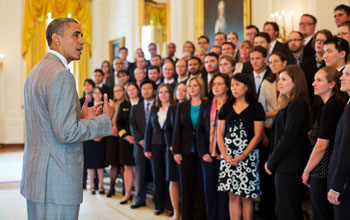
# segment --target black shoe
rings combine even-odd
[[[102,195],[106,193],[105,192],[104,188],[100,188],[99,193],[100,194]]]
[[[115,195],[115,191],[113,190],[109,190],[109,191],[106,196],[108,198],[109,198]]]
[[[134,204],[129,207],[132,209],[136,209],[137,208],[146,206],[145,202],[138,204]]]
[[[91,195],[95,195],[96,193],[96,192],[95,188],[91,188],[89,191],[89,192]]]
[[[129,198],[129,199],[122,201],[121,200],[119,204],[126,204],[129,200],[131,202],[133,198],[132,194]]]
[[[164,211],[162,210],[154,210],[153,213],[155,215],[159,215]]]

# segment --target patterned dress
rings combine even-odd
[[[261,104],[256,102],[252,103],[244,110],[239,115],[234,111],[232,102],[225,104],[222,108],[219,115],[219,120],[225,120],[226,127],[224,137],[224,141],[227,154],[233,157],[240,155],[246,148],[254,135],[254,121],[265,121],[265,113]],[[240,195],[247,198],[257,198],[260,194],[260,184],[258,168],[259,162],[259,154],[258,149],[254,149],[245,159],[235,166],[230,165],[223,159],[221,160],[218,184],[218,191],[228,192],[232,192],[236,195]]]

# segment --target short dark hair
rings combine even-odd
[[[190,58],[188,62],[191,60],[193,60],[193,59],[198,61],[201,66],[202,64],[202,62],[200,58],[194,56]]]
[[[350,14],[350,7],[346,5],[342,4],[337,6],[336,6],[334,10],[335,11],[339,10],[343,10],[347,15],[348,17]]]
[[[129,76],[129,72],[125,69],[121,69],[123,70],[118,71],[117,76],[120,77],[118,76],[123,73],[128,76]]]
[[[295,33],[299,34],[299,35],[303,41],[304,38],[304,35],[299,31],[292,31],[288,34]]]
[[[148,71],[154,69],[156,69],[159,74],[160,70],[158,66],[151,65],[150,67],[149,65]]]
[[[151,58],[155,57],[159,57],[162,61],[162,57],[158,54],[153,55]]]
[[[264,32],[258,32],[255,36],[254,38],[258,37],[262,37],[266,39],[264,40],[268,41],[266,42],[269,43],[271,42],[271,39],[268,33]]]
[[[221,32],[217,32],[216,34],[215,32],[215,36],[220,35],[224,35],[224,38],[226,42],[227,37],[225,33]]]
[[[125,47],[121,47],[119,50],[119,52],[122,50],[126,50],[127,53],[128,51],[129,50]]]
[[[86,82],[87,83],[93,86],[94,88],[95,86],[95,82],[91,79],[85,79],[83,84],[84,86]]]
[[[303,16],[308,17],[310,17],[313,21],[314,24],[317,24],[317,20],[316,17],[310,14],[304,13],[306,14],[304,14],[300,17],[305,17]]]
[[[246,102],[249,104],[250,104],[256,101],[256,98],[255,91],[254,91],[252,83],[247,74],[243,73],[238,73],[234,75],[231,78],[230,82],[232,82],[232,80],[235,80],[243,83],[247,85],[248,89],[246,92],[245,97]],[[228,102],[230,104],[231,104],[235,103],[236,99],[233,95]]]
[[[260,32],[258,27],[254,25],[249,25],[245,28],[247,29],[251,29],[254,28],[258,34],[259,31]]]
[[[94,73],[96,72],[100,72],[102,75],[103,77],[104,75],[104,74],[102,70],[103,69],[96,69],[95,68]]]
[[[336,49],[340,54],[341,51],[345,51],[346,55],[345,56],[345,63],[348,59],[349,53],[349,43],[345,40],[341,38],[337,37],[332,37],[334,38],[329,39],[324,42],[324,45],[330,44],[334,44]]]
[[[343,27],[344,26],[348,27],[348,28],[350,32],[350,21],[346,20],[348,21],[345,21],[338,25],[340,26],[337,27]]]
[[[148,47],[153,45],[154,46],[156,47],[156,44],[152,42],[148,45]]]
[[[73,22],[79,24],[75,19],[69,18],[57,18],[52,21],[51,21],[46,30],[46,38],[49,48],[52,42],[52,36],[55,32],[56,33],[61,36],[63,36],[65,31],[70,23]]]
[[[154,90],[158,89],[157,88],[156,83],[153,81],[149,79],[146,79],[142,81],[140,85],[140,89],[142,89],[143,85],[146,84],[151,84]]]
[[[276,22],[268,21],[264,23],[264,27],[267,25],[271,25],[275,31],[277,31],[279,34],[279,26]]]
[[[315,48],[316,39],[318,34],[324,34],[322,35],[326,36],[326,40],[331,39],[329,38],[333,38],[333,36],[331,32],[332,31],[330,31],[326,29],[321,29],[323,30],[320,30],[315,33],[311,43],[313,48]],[[350,22],[349,23],[350,25]]]
[[[258,52],[262,54],[264,56],[262,57],[267,57],[267,49],[261,46],[256,46],[252,48],[250,54],[254,52]]]
[[[216,53],[212,52],[210,52],[204,56],[204,59],[209,56],[210,57],[215,57],[218,62],[219,57]]]
[[[203,35],[201,35],[198,39],[198,40],[201,39],[206,39],[207,43],[209,43],[209,38],[207,36]]]
[[[223,43],[221,47],[224,45],[230,45],[234,51],[236,48],[236,46],[231,42],[227,42],[227,41]]]

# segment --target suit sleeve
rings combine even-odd
[[[65,71],[59,73],[56,77],[51,88],[49,89],[48,96],[48,108],[51,125],[58,140],[62,143],[73,143],[90,140],[95,138],[112,135],[112,124],[108,114],[103,114],[91,119],[81,119],[81,113],[76,109],[80,109],[78,99],[74,77],[70,72]]]
[[[340,147],[339,156],[334,172],[334,175],[332,179],[333,180],[330,185],[331,186],[330,188],[340,193],[344,193],[344,188],[346,180],[350,177],[350,162],[349,158],[350,152],[350,125],[349,127],[350,119],[350,111],[348,110],[345,118],[345,122],[343,124],[343,131],[341,139],[339,149]]]
[[[145,143],[144,152],[151,152],[152,139],[153,133],[152,119],[154,112],[154,108],[152,108],[151,111],[150,115],[146,124],[145,132],[144,137]]]
[[[303,101],[294,101],[289,104],[286,114],[285,126],[282,134],[268,160],[268,168],[272,171],[274,171],[279,163],[295,146],[297,142],[300,138],[300,132],[308,116],[308,110],[307,105],[302,102]]]
[[[181,140],[181,118],[180,120],[181,112],[181,106],[180,104],[177,108],[176,113],[174,124],[174,128],[173,132],[174,132],[172,139],[173,137],[173,153],[176,154],[181,154],[182,151],[181,150],[182,141]]]
[[[169,148],[169,147],[173,145],[172,142],[173,127],[171,123],[171,119],[173,112],[173,108],[171,107],[169,107],[169,109],[167,113],[167,117],[164,125],[165,137],[166,146]]]

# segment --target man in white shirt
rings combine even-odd
[[[285,45],[277,40],[277,39],[279,35],[279,27],[277,23],[275,22],[265,22],[263,30],[270,36],[270,47],[268,53],[270,55],[274,52],[279,52],[284,53],[285,51]]]

